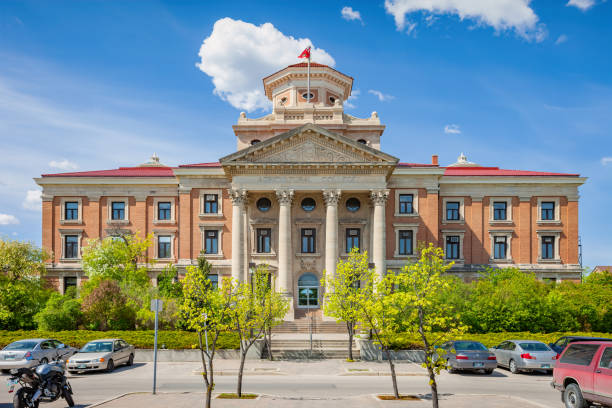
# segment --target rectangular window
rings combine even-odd
[[[71,259],[78,258],[78,235],[66,235],[64,238],[64,258]]]
[[[71,202],[65,202],[64,215],[64,219],[67,220],[78,220],[78,202],[74,202],[70,201]]]
[[[205,194],[204,199],[204,213],[210,214],[214,214],[218,213],[218,195],[216,194]]]
[[[603,368],[612,369],[612,347],[606,347],[606,348],[602,354],[600,361],[599,367]]]
[[[583,366],[589,366],[593,358],[599,347],[599,345],[593,344],[570,344],[560,360],[561,363],[573,364]]]
[[[64,277],[64,292],[65,294],[67,290],[72,287],[77,287],[77,277]]]
[[[412,214],[413,212],[413,195],[411,194],[400,194],[399,197],[399,213],[402,214]]]
[[[554,220],[555,218],[555,202],[542,202],[541,205],[541,220]]]
[[[159,202],[158,205],[158,220],[171,220],[171,202]]]
[[[497,236],[495,237],[494,238],[494,259],[506,259],[507,257],[507,238],[504,236]]]
[[[162,259],[166,258],[171,258],[171,236],[158,236],[158,258]]]
[[[507,220],[507,202],[494,202],[493,205],[493,219],[496,220]]]
[[[301,253],[316,253],[316,230],[312,228],[301,228]]]
[[[217,254],[218,252],[218,230],[205,230],[205,253],[208,254]]]
[[[358,228],[348,228],[346,231],[346,252],[348,253],[353,249],[351,248],[356,248],[360,251],[360,229]]]
[[[271,228],[259,228],[256,230],[257,240],[257,253],[271,253]]]
[[[400,255],[413,255],[413,230],[401,230],[398,232],[399,238],[399,246],[398,250]]]
[[[447,202],[446,205],[446,219],[449,220],[460,220],[460,202]]]
[[[212,288],[218,288],[218,275],[214,274],[210,274],[209,276],[208,274],[208,279],[210,280]]]
[[[446,241],[446,258],[449,259],[459,259],[460,257],[459,244],[460,246],[460,237],[458,236],[447,236]]]
[[[124,220],[125,218],[125,202],[120,201],[122,202],[112,202],[111,205],[111,219],[114,220]]]
[[[555,237],[553,236],[544,236],[541,238],[542,242],[542,246],[541,255],[542,259],[554,259],[554,251]]]

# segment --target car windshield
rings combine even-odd
[[[90,342],[85,345],[80,351],[82,353],[90,353],[107,352],[111,352],[113,348],[113,341],[96,341],[94,342]]]
[[[455,350],[462,351],[487,351],[488,349],[482,344],[478,342],[468,341],[458,341],[454,343],[454,346]]]
[[[4,350],[30,350],[34,348],[37,344],[37,342],[33,341],[17,341],[12,343],[11,343],[4,348]]]
[[[525,351],[550,351],[549,347],[542,343],[519,343],[520,347]]]

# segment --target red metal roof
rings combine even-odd
[[[218,162],[210,162],[206,163],[202,163],[190,164],[179,165],[179,168],[183,168],[188,167],[186,168],[193,167],[211,167],[209,168],[221,167],[220,163]]]
[[[43,174],[42,177],[174,177],[173,168],[164,166],[162,167],[121,167],[117,169],[92,171],[73,172],[49,174]]]
[[[446,176],[555,176],[576,177],[580,174],[559,173],[549,172],[501,169],[497,167],[447,167],[444,174]]]

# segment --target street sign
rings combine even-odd
[[[163,311],[163,301],[160,299],[152,299],[151,302],[150,310],[154,312],[156,311],[160,312]]]

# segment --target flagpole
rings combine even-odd
[[[310,63],[311,59],[310,52],[310,48],[309,46],[308,59],[307,78],[307,102],[309,105],[310,101]]]

